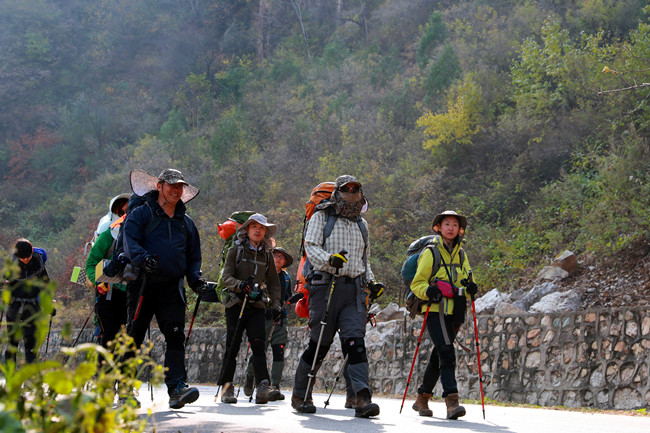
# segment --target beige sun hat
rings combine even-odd
[[[441,222],[445,217],[450,216],[456,217],[458,219],[460,226],[465,231],[467,227],[467,218],[464,216],[459,214],[454,211],[450,210],[446,210],[435,217],[432,223],[432,228]]]
[[[246,235],[248,226],[254,221],[266,227],[267,229],[265,236],[265,240],[270,240],[277,231],[277,226],[274,224],[268,222],[266,217],[259,213],[255,213],[248,218],[239,228],[237,233],[238,239],[242,240]],[[275,242],[274,241],[272,246],[274,246]]]
[[[199,194],[200,190],[186,182],[183,175],[179,170],[168,168],[162,171],[158,177],[152,175],[142,170],[132,170],[130,174],[130,179],[131,187],[134,193],[140,196],[157,189],[158,182],[165,182],[169,184],[175,184],[180,183],[184,185],[181,201],[185,204],[194,198]]]

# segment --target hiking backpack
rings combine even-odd
[[[295,293],[303,293],[305,297],[296,304],[295,310],[298,316],[302,318],[308,318],[308,312],[309,284],[313,275],[313,267],[308,258],[304,247],[305,235],[310,219],[316,211],[316,207],[321,203],[329,201],[335,188],[335,182],[322,182],[313,189],[309,199],[305,204],[305,215],[303,221],[303,234],[300,249],[300,254],[301,258],[298,267],[295,289]],[[330,235],[338,217],[333,208],[330,207],[324,210],[328,214],[325,225],[323,229],[323,244]],[[364,245],[368,246],[368,230],[359,216],[357,223],[361,232],[364,241]],[[368,260],[367,259],[364,252],[364,260]]]
[[[231,293],[223,282],[223,272],[224,266],[228,252],[235,244],[238,229],[248,220],[251,215],[256,213],[252,211],[237,211],[232,213],[230,217],[222,224],[217,224],[218,233],[223,240],[224,238],[224,245],[221,253],[220,264],[220,272],[216,287],[216,292],[218,296],[220,295],[224,305],[231,303],[232,299]],[[243,250],[238,255],[237,264],[241,260],[240,256]]]
[[[442,260],[440,252],[436,246],[438,242],[438,235],[428,235],[415,240],[409,245],[406,253],[407,257],[401,269],[401,273],[404,286],[403,296],[406,308],[412,318],[421,313],[422,306],[426,305],[427,301],[419,298],[411,291],[410,286],[416,273],[420,254],[427,248],[431,249],[433,256],[433,260],[431,276],[435,275],[439,270]],[[461,248],[459,252],[460,266],[462,267],[465,257],[465,251]]]

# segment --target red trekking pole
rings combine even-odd
[[[427,309],[425,314],[423,323],[421,331],[418,340],[414,356],[409,375],[407,382],[405,391],[400,409],[400,414],[401,414],[404,404],[411,378],[414,367],[417,357],[418,352],[420,347],[422,337],[425,329],[430,308],[431,302],[429,301],[427,305]]]
[[[475,339],[477,354],[478,367],[480,387],[483,418],[485,419],[484,397],[483,386],[482,373],[481,368],[480,353],[478,336],[478,332],[476,316],[475,308],[474,295],[471,295],[475,333]],[[473,277],[470,271],[469,277],[469,281],[473,282]]]

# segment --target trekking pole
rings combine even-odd
[[[71,345],[72,348],[76,347],[80,337],[85,329],[86,326],[90,318],[94,312],[95,311],[91,311],[89,315],[86,319],[83,325],[74,342],[72,346]],[[69,357],[70,356],[66,356],[63,363],[64,364],[66,363]]]
[[[45,353],[41,361],[45,361],[48,351],[50,337],[53,317],[56,313],[54,309],[54,314],[51,314],[50,317],[48,329],[48,333],[46,338],[46,342]],[[56,303],[56,300],[52,300],[53,303]],[[1,318],[0,321],[1,323]]]
[[[314,378],[316,365],[319,353],[320,346],[327,321],[328,314],[332,299],[336,281],[340,268],[337,267],[331,283],[325,312],[323,318],[320,322],[321,328],[320,327],[319,337],[317,342],[316,351],[308,377],[309,377],[304,399],[302,404],[299,408],[301,413],[304,413],[305,403],[309,395],[311,384]],[[344,256],[349,253],[342,249],[339,254]]]
[[[225,355],[228,355],[227,359],[224,355],[224,360],[222,364],[221,370],[219,375],[217,392],[215,396],[215,402],[219,394],[220,389],[223,384],[223,375],[226,370],[226,366],[231,363],[231,359],[236,362],[236,355],[234,356],[232,355],[239,330],[241,324],[241,320],[246,305],[249,297],[248,293],[246,293],[242,305],[238,318],[234,333],[232,342],[230,347],[226,351]]]
[[[189,340],[193,326],[198,310],[201,300],[201,296],[197,294],[197,299],[193,314],[191,321],[186,339],[186,345]]]
[[[152,403],[154,400],[153,384],[151,382],[151,381],[153,374],[154,368],[152,364],[150,367],[150,371],[148,384],[150,389],[150,396]],[[149,323],[148,332],[148,337],[150,344],[152,340],[151,337],[151,327]],[[153,348],[150,348],[149,355],[151,355],[151,349]]]
[[[136,310],[133,321],[134,322],[136,321],[139,315],[141,307],[143,302],[144,292],[148,275],[149,274],[145,272],[142,281],[141,288],[140,286],[139,298]]]
[[[410,382],[420,346],[422,337],[425,329],[429,312],[430,311],[431,301],[427,302],[427,309],[425,314],[423,323],[421,331],[418,340],[414,356],[410,370],[409,376],[407,382],[405,391],[401,405],[400,410],[400,414],[401,414],[404,404]]]
[[[476,316],[475,308],[474,295],[471,295],[472,307],[473,313],[473,317],[475,333],[475,339],[477,354],[478,368],[481,398],[483,417],[485,420],[484,396],[482,375],[480,356],[480,352],[478,334],[478,330]],[[470,271],[469,277],[469,281],[473,283],[473,277]]]

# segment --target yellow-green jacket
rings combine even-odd
[[[453,279],[452,284],[457,287],[462,287],[460,281],[465,278],[468,278],[471,268],[465,253],[462,265],[460,260],[461,242],[456,243],[451,252],[447,251],[440,236],[435,236],[432,248],[437,248],[441,255],[442,259],[438,271],[432,276],[432,268],[434,260],[432,252],[428,246],[419,256],[417,270],[410,287],[414,294],[420,299],[427,300],[426,291],[430,282],[435,278],[449,282],[450,279],[444,266],[443,261],[447,266],[449,273]],[[432,304],[430,312],[439,312],[440,305],[442,305],[444,314],[449,315],[453,314],[454,302],[453,298],[449,298],[443,297],[442,303],[436,304]],[[463,290],[463,292],[468,300],[472,298]],[[425,312],[427,307],[425,303],[422,308],[422,312]]]

